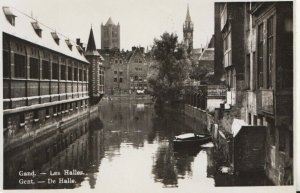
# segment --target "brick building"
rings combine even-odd
[[[88,80],[93,77],[99,79],[99,74],[92,75],[89,61],[85,58],[83,49],[75,43],[61,34],[40,23],[36,20],[24,14],[13,8],[7,7],[2,7],[0,18],[3,47],[3,116],[4,148],[5,151],[12,150],[38,138],[42,138],[64,128],[74,118],[79,119],[87,115],[89,103],[89,88],[95,86]],[[97,65],[101,65],[100,60]]]
[[[120,94],[128,94],[129,92],[128,75],[128,62],[127,57],[129,56],[129,52],[127,52],[116,50],[99,50],[104,59],[103,63],[105,71],[105,80],[106,80],[104,85],[105,91],[105,93],[109,95]]]
[[[292,184],[293,152],[293,56],[293,2],[270,2],[268,3],[252,3],[245,4],[245,9],[246,13],[250,12],[245,19],[247,23],[244,29],[247,36],[246,43],[247,49],[245,55],[245,84],[247,89],[246,94],[246,122],[250,125],[262,125],[267,128],[265,168],[269,177],[273,180],[276,185]]]
[[[96,48],[96,46],[92,28],[91,28],[89,37],[87,47],[84,53],[85,56],[90,63],[89,84],[90,82],[89,92],[90,100],[92,104],[98,103],[104,93],[104,68],[102,63],[103,59],[103,58],[99,53]]]
[[[225,68],[224,75],[228,89],[227,102],[230,106],[229,110],[223,112],[221,117],[218,121],[222,129],[229,132],[233,132],[233,118],[241,119],[248,127],[242,125],[240,129],[249,129],[249,128],[265,130],[267,132],[256,132],[255,136],[247,136],[254,142],[255,137],[261,139],[264,135],[258,133],[266,133],[263,144],[250,147],[248,153],[241,155],[239,159],[245,161],[241,157],[251,157],[251,148],[258,148],[263,155],[258,157],[259,163],[263,163],[264,169],[267,175],[275,184],[280,185],[292,184],[293,158],[293,110],[293,65],[293,2],[270,2],[258,3],[260,2],[242,3],[238,2],[236,3],[215,3],[215,25],[220,24],[220,26],[215,26],[215,35],[216,39],[215,44],[215,68],[219,69],[219,73]],[[222,38],[222,45],[217,39],[218,33]],[[246,136],[236,135],[244,138]],[[223,61],[221,66],[219,61]]]
[[[148,61],[146,61],[145,53],[143,47],[132,47],[132,52],[129,57],[128,62],[128,73],[130,89],[129,92],[131,93],[138,92],[138,90],[147,90],[148,88],[147,76],[149,67]]]
[[[120,94],[130,94],[137,93],[137,90],[148,90],[147,76],[148,72],[149,62],[146,55],[143,47],[132,47],[132,51],[107,50],[98,50],[104,58],[103,62],[105,69],[105,93],[109,95]]]

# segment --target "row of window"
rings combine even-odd
[[[132,82],[135,81],[141,81],[139,82],[143,81],[146,82],[147,80],[146,79],[142,79],[142,77],[134,76],[136,77],[130,77],[130,81]],[[123,77],[119,77],[119,81],[120,83],[123,82]],[[118,82],[118,78],[116,77],[114,77],[114,82]]]
[[[51,108],[53,108],[53,112],[52,116],[55,117],[59,115],[71,112],[80,108],[83,108],[88,107],[88,103],[87,100],[83,100],[75,102],[60,104],[61,105],[56,105],[52,107]],[[40,117],[39,115],[39,111],[38,109],[33,111],[33,121],[35,122],[39,122]],[[26,125],[25,118],[25,113],[20,113],[20,126],[22,127]],[[50,107],[46,107],[48,108],[45,108],[45,118],[47,119],[51,117],[50,113]],[[6,120],[5,122],[7,122]]]
[[[120,77],[118,82],[118,78],[116,77],[114,77],[114,82],[117,83],[117,82],[122,83],[123,81],[123,77]]]
[[[117,60],[116,58],[115,63],[115,64],[119,64],[117,63],[121,64],[124,62],[121,60]]]
[[[135,67],[135,70],[138,71],[142,71],[144,69],[140,67]]]
[[[274,26],[274,16],[272,16],[267,19],[266,23],[262,22],[258,27],[258,53],[257,51],[258,57],[258,62],[257,64],[258,68],[257,73],[258,79],[257,81],[258,87],[271,88],[273,87],[272,79],[272,75],[274,60]],[[267,32],[266,33],[266,38],[264,35],[264,25],[266,25]],[[264,43],[265,39],[267,43],[267,48],[264,48]],[[264,55],[266,51],[267,58],[266,56],[266,61],[264,61]],[[266,86],[264,83],[264,79],[266,79]],[[264,66],[266,66],[265,70]]]
[[[130,84],[130,87],[140,87],[138,88],[143,87],[147,87],[147,84],[141,83],[137,83],[139,84]]]
[[[58,63],[52,62],[52,74],[51,71],[51,65],[49,61],[43,60],[41,66],[42,70],[41,79],[52,79],[50,78],[57,80],[59,79],[59,67],[60,69],[60,80],[88,81],[87,80],[87,70],[82,69],[74,67],[63,65],[59,65]],[[39,59],[31,57],[30,56],[29,62],[29,66],[30,70],[29,75],[26,75],[26,56],[24,55],[18,54],[16,53],[12,56],[14,56],[14,68],[13,66],[14,73],[14,77],[17,78],[25,78],[27,77],[31,79],[38,79],[40,76],[40,70]],[[3,51],[3,76],[6,77],[10,77],[11,75],[11,68],[10,57],[9,52],[5,51]],[[68,68],[68,76],[67,78],[66,72],[66,68]]]
[[[138,76],[130,76],[130,80],[131,82],[136,81],[142,81],[146,82],[148,80],[144,79],[142,78],[144,77]]]
[[[119,71],[119,75],[122,76],[123,75],[123,71]],[[114,74],[117,75],[118,73],[118,71],[114,71]]]
[[[143,63],[142,59],[139,59],[137,58],[133,60],[135,61],[133,62],[138,63]]]

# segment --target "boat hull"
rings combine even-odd
[[[175,149],[178,148],[185,148],[200,147],[200,145],[205,144],[212,141],[212,139],[210,135],[206,135],[205,137],[193,139],[174,139],[173,141],[173,145]]]

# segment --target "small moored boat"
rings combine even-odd
[[[173,141],[174,148],[192,147],[200,147],[200,145],[210,142],[212,138],[211,139],[211,135],[207,134],[201,134],[189,133],[185,133],[187,134],[182,134],[174,137],[176,138]]]

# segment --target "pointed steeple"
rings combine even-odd
[[[191,21],[191,19],[189,11],[189,6],[188,4],[187,8],[186,21]]]
[[[95,41],[92,26],[90,32],[90,33],[87,46],[85,54],[85,56],[100,56],[99,52],[97,51]]]
[[[87,51],[92,51],[96,50],[96,47],[94,37],[93,30],[91,26],[90,33],[87,46]]]

